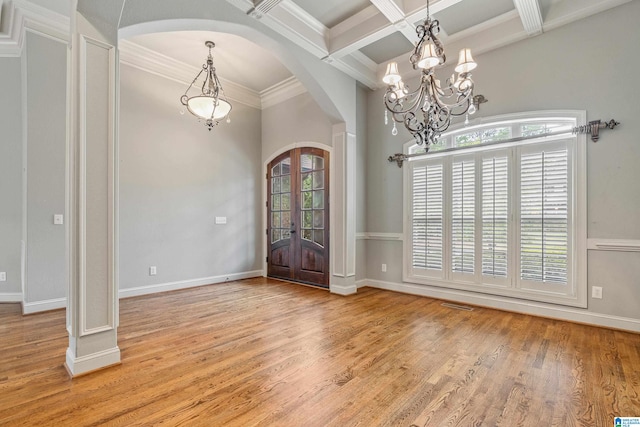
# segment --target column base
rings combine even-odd
[[[75,377],[86,374],[121,363],[120,350],[117,346],[114,348],[110,349],[87,355],[87,356],[76,357],[71,348],[67,348],[66,355],[66,360],[65,367],[71,377]]]
[[[336,294],[345,296],[350,295],[357,293],[357,287],[354,276],[350,277],[343,277],[333,276],[331,279],[330,288],[330,292]]]

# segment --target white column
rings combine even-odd
[[[355,281],[356,215],[356,141],[355,134],[347,133],[345,124],[333,125],[333,140],[334,154],[332,175],[333,183],[331,190],[333,203],[331,210],[333,216],[331,226],[331,241],[332,263],[330,285],[330,292],[345,295],[356,293],[357,289]]]
[[[72,23],[71,66],[70,138],[68,153],[68,189],[69,232],[68,239],[70,258],[69,262],[70,284],[67,307],[67,327],[69,334],[69,346],[66,353],[66,365],[72,377],[121,362],[117,343],[118,312],[116,254],[117,242],[116,199],[117,177],[116,162],[117,154],[116,129],[117,63],[115,40],[108,40],[76,11]]]

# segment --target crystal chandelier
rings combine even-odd
[[[205,121],[205,125],[210,131],[214,126],[218,125],[220,120],[226,117],[228,124],[230,120],[229,114],[232,108],[231,104],[227,100],[213,65],[213,60],[211,50],[216,44],[211,41],[206,41],[205,44],[209,49],[209,53],[206,62],[201,69],[180,99],[182,105],[186,106],[189,112],[200,119]],[[201,93],[193,96],[188,96],[189,91],[200,77],[205,72],[204,80],[201,87]]]
[[[398,66],[396,62],[389,63],[382,81],[388,85],[384,98],[385,107],[385,125],[388,120],[386,111],[390,111],[394,121],[392,134],[397,135],[396,122],[403,122],[405,126],[414,137],[419,145],[424,144],[427,150],[449,126],[452,116],[460,116],[466,114],[473,114],[476,110],[473,93],[474,85],[470,73],[477,65],[472,58],[470,49],[462,49],[459,54],[459,61],[454,72],[444,85],[435,77],[435,68],[444,64],[446,60],[442,43],[436,36],[440,30],[438,20],[432,20],[429,14],[429,5],[427,1],[427,17],[423,24],[417,26],[416,31],[419,39],[410,58],[413,69],[421,71],[420,86],[413,92],[404,84],[398,71]]]

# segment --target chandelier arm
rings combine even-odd
[[[193,80],[185,92],[183,98],[187,95],[188,91],[189,91],[200,76],[204,70],[204,68],[200,70],[200,71]],[[182,105],[186,105],[186,103],[185,102],[181,102],[184,104]],[[180,99],[182,100],[182,98]]]

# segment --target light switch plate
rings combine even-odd
[[[226,224],[227,222],[227,218],[225,217],[215,217],[215,224]]]
[[[64,223],[64,216],[61,214],[54,214],[54,225],[63,225]]]

